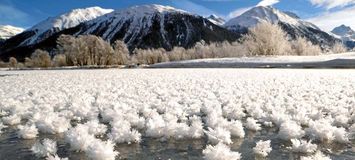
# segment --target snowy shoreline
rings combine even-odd
[[[229,58],[224,58],[202,59],[190,60],[171,62],[160,63],[151,65],[147,68],[355,68],[355,52],[348,52],[350,53],[335,54],[315,56],[284,56],[262,57],[251,57]]]

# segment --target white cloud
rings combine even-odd
[[[258,6],[271,6],[280,2],[279,0],[263,0],[256,5]]]
[[[329,12],[325,12],[317,16],[309,19],[307,20],[315,24],[325,31],[330,31],[334,28],[342,24],[344,24],[350,26],[351,26],[351,28],[355,29],[355,22],[354,18],[355,12],[355,6],[351,6],[353,7],[348,7],[344,9],[339,11]]]
[[[321,7],[325,7],[326,9],[330,9],[338,7],[344,7],[350,5],[355,4],[355,0],[310,0],[310,2],[314,5]]]

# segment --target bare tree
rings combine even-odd
[[[51,66],[51,57],[50,57],[48,52],[43,50],[37,49],[31,56],[32,61],[33,65],[34,66],[38,67],[42,67],[46,68]]]
[[[9,66],[4,62],[0,60],[0,68],[7,67]]]
[[[69,65],[81,65],[79,66],[88,65],[109,65],[113,64],[114,51],[110,44],[99,37],[92,35],[82,35],[76,38],[72,36],[63,35],[58,38],[57,43],[58,43],[57,50],[58,54],[65,54],[67,58]]]
[[[312,55],[318,55],[322,53],[321,47],[317,45],[313,45],[312,42],[309,41],[302,37],[298,37],[297,39],[291,42],[292,54],[295,54],[300,56],[305,55],[305,56]]]
[[[33,65],[33,64],[32,60],[28,57],[26,57],[24,63],[25,67],[31,68]]]
[[[9,66],[12,68],[16,68],[17,67],[17,63],[18,63],[16,58],[12,57],[10,57],[9,60]]]
[[[344,43],[337,42],[339,43],[335,43],[335,45],[331,48],[331,52],[334,53],[342,53],[347,52],[347,48],[342,44]]]
[[[55,55],[52,61],[53,61],[53,65],[57,67],[67,66],[67,59],[65,54],[58,54],[56,55]]]
[[[118,40],[114,42],[113,46],[114,50],[114,54],[112,58],[113,58],[113,64],[122,65],[128,64],[129,56],[129,51],[126,45],[123,41]]]
[[[286,37],[286,34],[278,25],[264,22],[259,24],[255,27],[251,29],[250,28],[249,34],[246,35],[243,43],[248,51],[250,55],[287,55],[290,51],[290,45]]]

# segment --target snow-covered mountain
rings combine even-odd
[[[24,29],[22,28],[12,26],[8,25],[0,25],[0,39],[5,40],[10,38],[24,31]]]
[[[88,21],[113,11],[112,9],[103,9],[99,7],[92,7],[88,8],[80,9],[75,9],[67,13],[62,14],[55,17],[51,17],[41,22],[30,28],[18,35],[8,40],[5,44],[7,49],[14,48],[22,46],[26,46],[36,44],[46,39],[54,34],[66,29],[74,27],[80,24],[80,23]]]
[[[289,12],[283,12],[277,9],[270,6],[266,7],[262,6],[258,6],[251,9],[247,11],[241,15],[237,17],[233,18],[224,24],[225,27],[231,30],[241,33],[246,33],[249,27],[253,27],[262,22],[267,22],[280,25],[283,29],[285,31],[288,33],[289,37],[293,39],[297,37],[304,37],[311,41],[315,44],[320,44],[322,47],[327,48],[335,44],[338,40],[334,37],[323,31],[315,25],[309,22],[303,20],[299,18],[296,14]]]
[[[343,25],[342,25],[335,28],[331,31],[331,35],[332,34],[336,37],[342,40],[345,45],[349,48],[354,48],[355,46],[355,32],[351,27]]]
[[[337,36],[338,36],[344,41],[355,41],[355,32],[351,27],[343,25],[342,25],[340,26],[339,26],[333,29],[331,32]]]
[[[200,16],[189,13],[169,6],[156,5],[148,5],[136,6],[122,10],[118,10],[83,24],[79,26],[79,32],[75,33],[75,35],[88,34],[93,34],[101,37],[111,43],[118,39],[123,40],[131,50],[135,48],[141,48],[162,47],[168,50],[173,48],[174,46],[191,47],[198,41],[203,40],[207,42],[214,41],[220,41],[237,39],[229,31],[212,23],[208,20]]]
[[[169,50],[176,46],[187,47],[191,47],[197,42],[203,40],[206,42],[225,41],[233,41],[237,39],[238,35],[220,26],[214,24],[207,19],[201,16],[189,13],[185,11],[166,6],[156,5],[142,5],[114,11],[91,20],[84,22],[77,26],[71,25],[66,25],[61,23],[53,30],[58,33],[53,34],[53,32],[43,32],[43,28],[47,28],[54,25],[46,25],[49,23],[41,23],[31,28],[28,32],[33,33],[33,30],[39,30],[35,33],[45,33],[45,36],[38,36],[44,34],[37,34],[34,36],[31,35],[27,38],[24,34],[22,37],[18,36],[16,40],[22,43],[21,49],[15,48],[9,50],[6,46],[2,50],[1,57],[8,57],[8,55],[16,54],[14,49],[18,52],[26,52],[25,55],[37,48],[54,48],[56,44],[56,38],[62,34],[76,35],[85,35],[89,34],[99,36],[105,40],[112,43],[117,40],[123,40],[127,45],[131,51],[136,48],[157,48],[161,47]],[[75,20],[80,20],[80,18],[75,18]]]
[[[215,15],[211,15],[207,17],[206,17],[209,21],[217,25],[222,26],[224,25],[225,21],[224,19]]]
[[[113,11],[112,9],[103,9],[99,7],[89,7],[91,8],[79,9],[75,9],[69,12],[62,15],[60,15],[56,17],[51,17],[39,23],[28,30],[26,31],[28,32],[32,32],[35,34],[21,43],[21,45],[28,45],[32,44],[37,43],[47,38],[55,33],[65,29],[74,27],[83,22],[85,22],[96,18],[105,14],[109,13]]]

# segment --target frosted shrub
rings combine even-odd
[[[114,51],[113,60],[112,58],[113,64],[121,65],[124,65],[130,63],[128,62],[129,60],[129,51],[126,45],[123,41],[118,40],[116,41],[115,41],[113,45]]]
[[[290,50],[290,45],[286,37],[286,33],[276,24],[267,23],[265,22],[266,23],[261,23],[254,27],[249,30],[249,34],[247,34],[244,38],[243,44],[246,48],[249,53],[249,55],[285,55],[289,54]]]
[[[342,53],[347,52],[347,48],[342,44],[344,43],[338,42],[336,43],[335,44],[331,49],[331,53]]]
[[[309,41],[306,39],[302,37],[298,37],[297,39],[292,41],[291,44],[292,50],[291,54],[302,56],[305,56],[318,55],[323,52],[322,51],[321,48],[317,45],[313,45],[311,41]]]
[[[3,68],[8,67],[8,64],[4,62],[1,60],[0,61],[0,68]]]
[[[32,53],[31,57],[32,61],[32,65],[36,67],[41,67],[46,68],[51,66],[51,57],[50,57],[48,52],[43,50],[38,49],[33,53]]]
[[[67,60],[66,55],[62,54],[59,54],[55,55],[52,61],[53,61],[53,65],[57,67],[67,66]]]
[[[9,60],[9,67],[16,68],[17,67],[17,63],[18,63],[16,58],[12,57],[10,57]]]
[[[25,67],[29,67],[27,68],[33,67],[33,63],[31,59],[28,57],[26,57],[24,63]]]
[[[169,61],[168,55],[167,54],[165,50],[166,49],[160,48],[158,49],[135,49],[133,52],[133,53],[135,57],[138,61],[138,63],[143,64],[151,64],[165,62]]]

